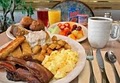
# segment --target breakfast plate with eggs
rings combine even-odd
[[[72,22],[59,22],[57,23],[56,23],[52,25],[49,27],[47,28],[49,29],[47,29],[49,33],[54,34],[58,34],[66,36],[75,40],[79,42],[84,41],[87,37],[88,32],[86,27],[78,23]]]
[[[85,50],[82,45],[77,42],[74,40],[68,37],[56,34],[51,38],[53,39],[51,40],[55,40],[53,41],[54,43],[56,38],[57,37],[58,40],[57,43],[58,41],[60,45],[62,41],[63,42],[66,42],[64,46],[67,45],[67,49],[70,44],[71,48],[67,50],[66,49],[59,52],[58,51],[54,51],[48,56],[46,56],[42,63],[42,65],[52,72],[54,74],[55,71],[56,73],[57,64],[61,64],[60,63],[63,64],[63,65],[61,65],[61,67],[58,67],[62,69],[58,72],[57,73],[54,77],[57,77],[52,79],[51,79],[49,83],[68,83],[70,82],[78,76],[82,71],[85,65],[86,57]],[[19,82],[16,82],[7,80],[6,75],[6,73],[4,72],[0,72],[0,82],[9,83],[21,83]],[[7,45],[9,44],[6,44],[2,46],[1,45],[0,50],[6,46]],[[74,63],[73,65],[64,65],[65,64],[67,64],[67,62],[70,64]],[[52,43],[49,47],[48,45],[49,49],[50,47],[54,47]],[[50,61],[52,64],[51,66],[49,63]],[[65,55],[69,55],[70,57],[65,56]],[[56,36],[55,38],[52,38],[55,36]],[[56,57],[56,53],[58,54]],[[67,70],[66,71],[66,72],[63,71]],[[22,83],[23,83],[25,82],[21,82]]]

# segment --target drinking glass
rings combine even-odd
[[[61,20],[61,10],[59,9],[52,9],[48,11],[49,23],[49,25],[51,25],[57,22],[60,22]]]
[[[48,25],[48,10],[50,9],[46,8],[37,8],[37,15],[38,19],[42,20],[42,21],[47,28]]]

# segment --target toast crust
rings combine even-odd
[[[9,54],[10,53],[16,49],[25,39],[25,37],[23,36],[17,36],[19,37],[15,37],[17,38],[15,39],[11,42],[5,47],[0,50],[0,59],[5,59]]]

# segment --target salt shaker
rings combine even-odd
[[[106,12],[104,15],[104,17],[108,18],[112,18],[111,13],[112,12]]]

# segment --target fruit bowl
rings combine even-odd
[[[49,27],[48,27],[47,31],[51,34],[58,34],[69,37],[79,42],[80,42],[86,39],[87,37],[87,32],[88,32],[86,27],[78,23],[72,22],[60,22],[56,23],[52,25]]]

